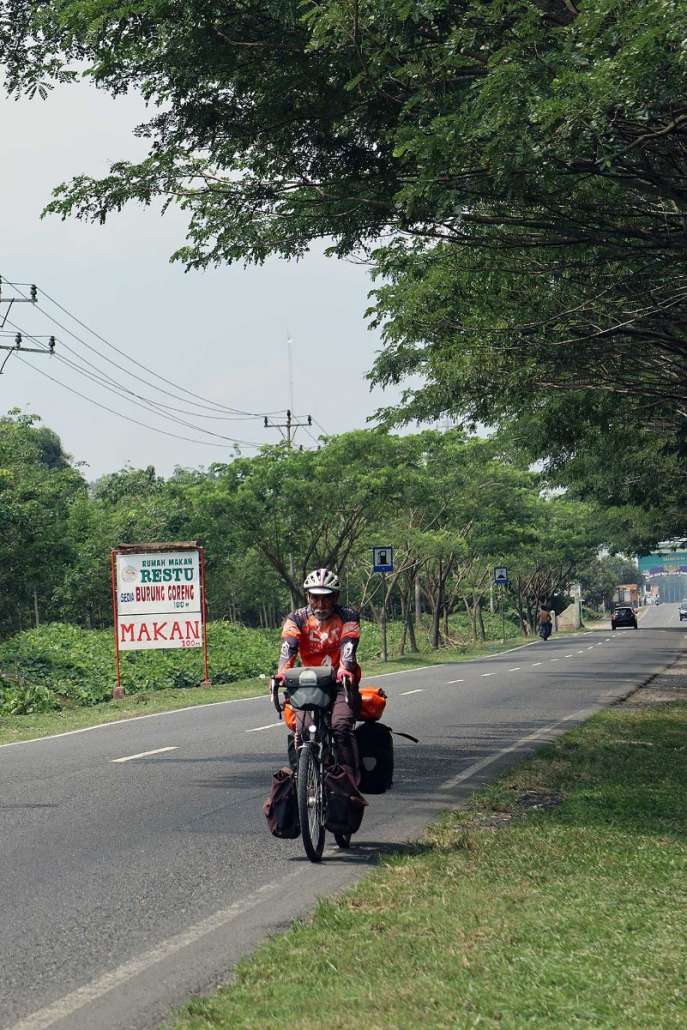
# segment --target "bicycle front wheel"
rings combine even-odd
[[[301,749],[299,755],[297,785],[298,808],[303,842],[307,857],[313,862],[320,862],[323,853],[325,837],[322,772],[319,761],[310,744],[305,744]]]

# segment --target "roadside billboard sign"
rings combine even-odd
[[[203,548],[196,543],[180,543],[128,545],[113,549],[111,558],[116,660],[117,664],[117,696],[121,696],[119,668],[119,654],[125,651],[164,649],[203,649],[205,664],[205,681],[208,682]]]
[[[687,574],[687,551],[683,550],[661,551],[639,557],[638,562],[640,572],[649,577],[671,575]]]

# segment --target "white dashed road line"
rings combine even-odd
[[[570,658],[575,656],[571,653],[564,656],[564,658]]]
[[[482,678],[484,678],[496,675],[495,673],[483,673],[482,676]]]
[[[423,688],[418,688],[416,689],[415,689],[404,692],[401,693],[401,696],[406,696],[411,694],[415,694],[421,692],[423,692]]]
[[[542,664],[544,664],[540,661],[538,662],[532,663],[534,668],[534,666],[538,666]]]
[[[552,662],[556,662],[560,660],[560,658],[554,658],[550,659]]]
[[[179,749],[177,746],[168,746],[145,752],[112,760],[113,764],[123,763],[137,759],[143,758]]]
[[[456,679],[458,680],[448,681],[448,685],[452,685],[465,682],[464,681],[464,679]]]
[[[508,670],[509,672],[520,671],[520,668],[522,667],[515,667]]]
[[[398,672],[393,672],[381,674],[369,675],[364,676],[366,680],[370,680],[392,676],[402,675],[414,672],[443,667],[443,662],[431,665],[418,667],[412,669],[402,670]]]
[[[282,725],[281,721],[273,724],[269,724],[255,728],[249,729],[245,731],[249,733],[262,731]]]

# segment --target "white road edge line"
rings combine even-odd
[[[256,728],[247,729],[245,732],[250,733],[265,730],[283,725],[282,721],[276,723],[264,725]]]
[[[112,764],[125,763],[137,759],[144,758],[170,751],[177,750],[179,746],[167,746],[164,747],[112,760]]]
[[[575,720],[582,720],[590,716],[599,710],[599,705],[579,710],[546,727],[518,740],[512,745],[482,759],[469,766],[461,773],[442,783],[438,789],[442,791],[449,791],[485,768],[497,761],[503,756],[518,750],[525,745],[540,739],[544,737],[566,723]],[[17,1027],[12,1030],[25,1030],[25,1027]]]
[[[280,880],[261,886],[243,899],[164,941],[154,948],[114,969],[43,1008],[32,1013],[14,1025],[11,1030],[44,1030],[60,1020],[64,1020],[109,992],[184,949],[194,944],[207,935],[220,929],[236,920],[271,896],[283,891],[284,884],[308,871],[300,868]]]
[[[223,701],[202,703],[154,713],[115,720],[73,730],[20,741],[13,741],[0,745],[0,749],[51,740],[108,728],[138,721],[177,714],[198,709],[205,709],[217,706],[257,700],[269,700],[269,694],[263,694],[242,698],[228,699]]]
[[[415,694],[421,692],[423,692],[423,688],[417,688],[415,689],[403,692],[402,691],[400,696],[406,696],[411,694]]]

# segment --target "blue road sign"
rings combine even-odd
[[[393,546],[382,546],[380,547],[373,547],[373,572],[378,573],[387,573],[393,571]]]
[[[506,567],[494,567],[494,584],[497,585],[506,586],[508,583],[508,571]]]

